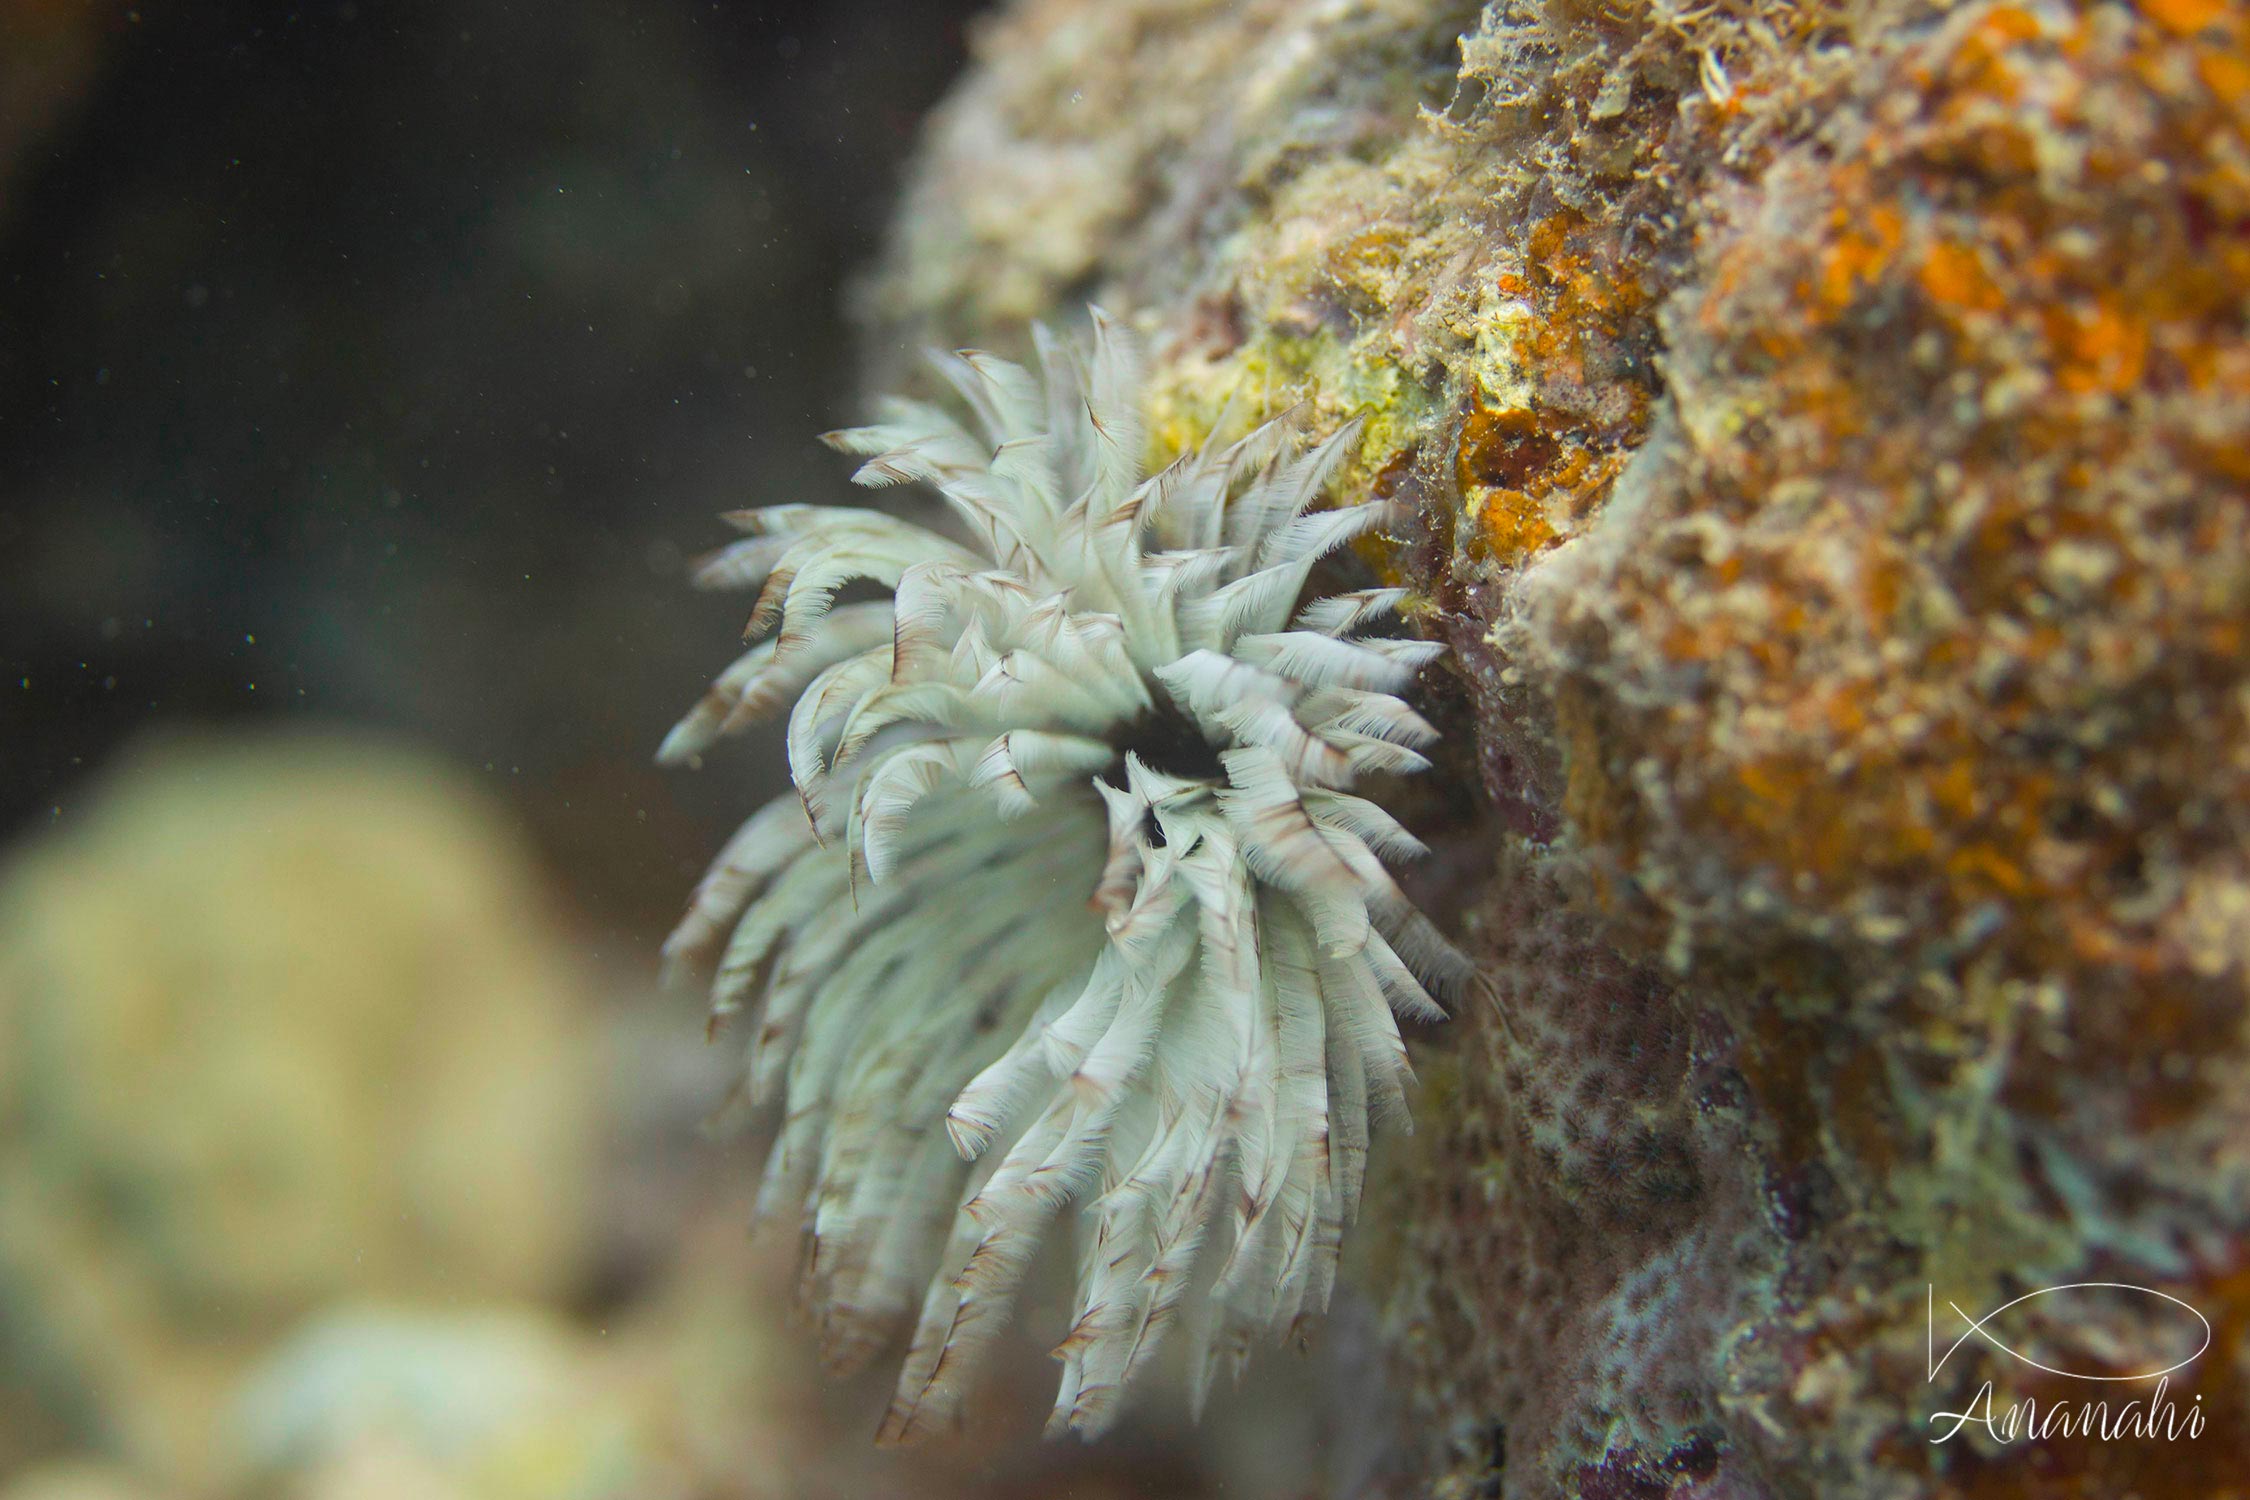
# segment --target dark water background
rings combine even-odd
[[[97,6],[92,51],[55,88],[43,130],[0,143],[17,161],[0,183],[0,842],[73,816],[102,761],[150,726],[280,719],[391,730],[469,766],[518,810],[585,926],[627,948],[651,940],[766,771],[751,752],[694,776],[656,771],[649,756],[668,724],[726,659],[743,603],[690,595],[681,563],[721,536],[711,513],[746,503],[837,495],[843,475],[811,435],[857,414],[846,292],[876,250],[920,118],[962,65],[967,0],[726,5],[675,0],[439,0],[286,5],[195,2]]]

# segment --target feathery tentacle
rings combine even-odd
[[[1344,790],[1368,772],[1420,769],[1434,730],[1398,696],[1442,648],[1365,631],[1400,614],[1406,592],[1386,587],[1302,599],[1320,559],[1395,519],[1386,506],[1315,507],[1359,434],[1353,422],[1306,446],[1294,411],[1143,477],[1139,351],[1124,328],[1097,311],[1084,344],[1036,331],[1037,373],[974,350],[932,358],[969,413],[888,401],[877,424],[826,435],[868,488],[920,482],[939,492],[970,544],[876,510],[784,504],[729,515],[744,537],[698,564],[698,585],[757,590],[749,647],[666,738],[659,759],[691,762],[754,718],[788,706],[786,748],[794,792],[754,814],[718,857],[665,950],[668,966],[713,965],[713,1023],[747,1012],[743,1100],[781,1106],[759,1209],[797,1213],[808,1249],[801,1280],[832,1367],[863,1363],[927,1287],[880,1441],[909,1441],[957,1422],[966,1389],[1051,1223],[1078,1204],[1079,1292],[1052,1429],[1100,1433],[1167,1334],[1198,1303],[1195,1385],[1326,1309],[1342,1235],[1362,1196],[1371,1114],[1404,1122],[1409,1068],[1398,1019],[1430,1021],[1469,968],[1384,868],[1424,848],[1378,804]],[[885,602],[835,604],[839,589],[867,581],[892,592]]]

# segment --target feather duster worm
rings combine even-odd
[[[1422,851],[1392,816],[1345,790],[1361,772],[1421,770],[1432,728],[1396,695],[1442,648],[1361,633],[1397,610],[1404,591],[1375,588],[1298,603],[1317,559],[1386,520],[1383,506],[1313,509],[1355,428],[1305,447],[1287,417],[1141,478],[1138,361],[1128,337],[1097,312],[1088,346],[1037,334],[1041,375],[978,352],[932,356],[972,418],[899,400],[876,425],[828,435],[867,486],[931,485],[966,531],[966,543],[875,510],[784,504],[727,517],[746,536],[700,564],[699,584],[760,588],[743,654],[664,741],[663,761],[690,761],[717,738],[788,704],[787,754],[796,793],[765,806],[728,842],[666,947],[673,964],[715,964],[713,1022],[752,1009],[744,1095],[783,1106],[759,1208],[802,1215],[805,1289],[830,1364],[848,1369],[874,1352],[927,1284],[882,1441],[908,1441],[951,1422],[1037,1248],[1059,1215],[1078,1206],[1077,1320],[1058,1349],[1064,1372],[1049,1431],[1101,1432],[1173,1323],[1190,1313],[1195,1400],[1222,1363],[1238,1373],[1253,1336],[1323,1312],[1361,1190],[1371,1118],[1403,1117],[1408,1065],[1395,1017],[1434,1018],[1465,963],[1400,892],[1382,862]],[[890,589],[889,602],[833,604],[855,580]]]

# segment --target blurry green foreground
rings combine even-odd
[[[763,1422],[781,1411],[757,1382],[766,1340],[738,1274],[697,1299],[693,1254],[605,1330],[565,1311],[594,1275],[595,1217],[609,1118],[600,1018],[508,828],[448,771],[410,754],[341,742],[287,738],[244,746],[181,744],[139,758],[83,821],[15,858],[0,880],[0,1469],[6,1499],[219,1493],[335,1497],[751,1494],[727,1471],[770,1466],[790,1450]]]
[[[647,992],[653,952],[606,976],[554,911],[515,831],[474,784],[434,759],[375,742],[295,735],[159,741],[106,772],[84,808],[0,859],[0,1500],[705,1500],[1298,1495],[1311,1491],[1309,1409],[1266,1395],[1196,1430],[1161,1396],[1136,1430],[1095,1448],[1036,1440],[1053,1368],[1028,1330],[982,1400],[993,1419],[948,1449],[891,1455],[869,1443],[890,1367],[841,1386],[823,1377],[790,1322],[791,1236],[746,1232],[758,1142],[720,1146],[696,1131],[727,1086],[728,1049],[706,1047],[693,1003]]]

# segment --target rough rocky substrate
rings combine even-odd
[[[1157,352],[1152,460],[1198,438],[1239,394],[1238,422],[1302,399],[1315,429],[1369,416],[1345,493],[1406,495],[1423,523],[1369,563],[1417,586],[1422,627],[1458,648],[1441,682],[1462,803],[1425,810],[1448,834],[1433,869],[1492,985],[1423,1049],[1422,1133],[1395,1160],[1394,1234],[1362,1283],[1387,1303],[1414,1487],[1449,1495],[2216,1495],[2250,1474],[2250,1070],[2242,1050],[2250,927],[2250,339],[2250,21],[2228,0],[2109,5],[1500,2],[1478,9],[1411,0],[1018,0],[984,29],[977,66],[933,123],[885,265],[866,292],[870,377],[888,382],[919,342],[1019,346],[1025,318],[1066,319],[1089,296],[1137,321]],[[1930,1420],[1994,1379],[2002,1400],[2114,1394],[1970,1349],[1928,1381],[1925,1304],[1988,1311],[2020,1293],[2077,1280],[2161,1286],[2211,1318],[2214,1346],[2174,1382],[2207,1416],[2192,1442],[1930,1443]],[[2009,1342],[2057,1369],[2130,1374],[2176,1359],[2179,1330],[2139,1301],[2044,1298],[2013,1312]]]

